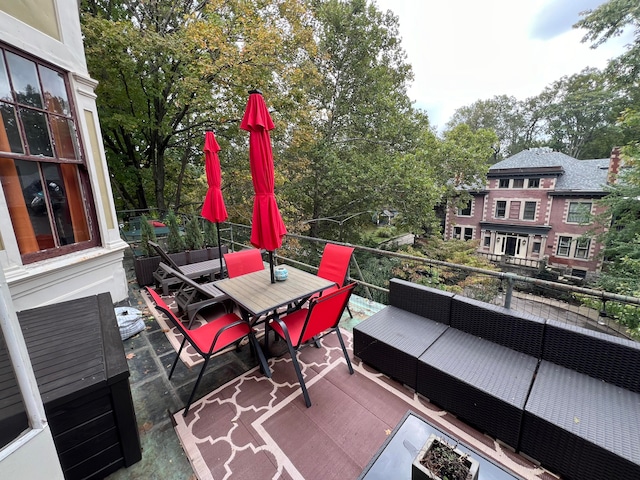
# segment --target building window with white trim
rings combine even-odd
[[[457,209],[457,215],[460,216],[467,216],[465,217],[471,216],[472,205],[472,201],[470,199],[467,204],[463,207]]]
[[[524,206],[523,215],[523,219],[526,220],[535,220],[535,217],[537,202],[533,201],[526,201]]]
[[[453,230],[453,238],[456,239],[460,239],[461,237],[462,231],[461,227],[457,227],[456,225]]]
[[[581,237],[576,240],[575,245],[575,249],[574,258],[587,259],[589,255],[590,243],[590,238]]]
[[[499,179],[498,189],[499,188],[509,188],[510,180],[508,179]]]
[[[505,201],[496,201],[496,205],[495,216],[497,218],[505,218],[506,216],[506,210],[507,202]]]
[[[527,187],[530,188],[539,188],[540,186],[540,178],[529,178],[528,181]]]
[[[464,240],[467,241],[472,240],[473,234],[473,228],[468,227],[464,229]]]
[[[97,223],[92,207],[88,172],[82,157],[77,130],[77,124],[65,73],[0,46],[0,182],[3,190],[17,243],[23,262],[28,263],[92,247],[98,246]]]
[[[556,254],[559,256],[568,257],[570,254],[571,245],[572,237],[566,236],[560,236],[559,238],[557,250]]]
[[[523,188],[524,186],[524,179],[514,179],[512,188]]]
[[[590,222],[591,209],[592,207],[592,202],[570,202],[569,205],[567,217],[567,223],[574,223],[585,224]]]

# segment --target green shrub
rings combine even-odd
[[[181,252],[185,250],[185,242],[183,237],[180,231],[177,217],[173,211],[169,211],[166,218],[166,224],[169,230],[167,238],[167,248],[170,253],[176,253]]]
[[[185,230],[185,240],[186,248],[192,250],[197,250],[203,248],[204,242],[204,238],[202,233],[200,229],[200,222],[198,217],[194,215],[189,220],[186,225]]]
[[[215,224],[207,220],[204,224],[204,242],[205,246],[209,247],[218,246],[217,235],[217,228],[220,228]]]
[[[141,239],[141,249],[144,255],[148,257],[155,255],[155,249],[154,251],[148,242],[151,241],[156,242],[157,240],[154,227],[150,224],[146,215],[142,215],[140,219]]]

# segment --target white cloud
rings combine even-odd
[[[452,0],[444,2],[409,0],[375,0],[382,11],[392,10],[399,18],[402,43],[414,72],[415,79],[408,92],[417,107],[427,110],[432,124],[442,129],[456,109],[482,99],[504,94],[514,96],[521,100],[541,93],[544,88],[562,76],[575,74],[587,67],[603,68],[608,60],[624,52],[624,39],[616,39],[594,50],[580,42],[585,32],[570,28],[580,17],[578,13],[606,2],[599,0]]]

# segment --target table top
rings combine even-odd
[[[335,285],[335,283],[312,274],[287,265],[288,279],[284,281],[277,281],[271,284],[269,268],[232,278],[228,278],[213,282],[213,285],[230,297],[241,307],[245,309],[251,316],[259,316],[275,310],[280,307],[301,300],[325,289]]]
[[[411,464],[432,433],[444,438],[450,444],[457,444],[457,448],[477,460],[480,464],[478,472],[477,480],[522,480],[522,477],[507,471],[480,453],[446,434],[409,410],[357,480],[387,480],[392,478],[398,480],[411,480]]]

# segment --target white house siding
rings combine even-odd
[[[80,30],[77,0],[31,0],[22,3],[23,11],[13,4],[4,6],[0,3],[0,41],[23,51],[31,56],[53,64],[69,73],[68,78],[72,92],[76,120],[90,179],[95,206],[99,236],[99,246],[75,253],[23,265],[16,238],[11,229],[2,228],[0,244],[0,264],[3,268],[17,311],[109,291],[115,302],[127,297],[126,275],[122,265],[123,254],[127,246],[120,238],[97,114],[94,91],[97,83],[89,77]],[[0,221],[2,225],[12,225],[5,197],[0,188]],[[50,15],[55,10],[61,41],[57,40]],[[39,31],[31,25],[40,26],[51,35]],[[41,19],[37,12],[47,13]]]
[[[29,57],[53,65],[67,74],[78,133],[81,141],[95,208],[97,245],[84,250],[31,263],[23,263],[4,193],[0,187],[0,302],[3,307],[0,316],[0,324],[23,397],[31,427],[8,444],[0,447],[0,478],[48,479],[53,480],[64,479],[42,404],[15,312],[22,310],[110,291],[114,302],[127,297],[127,283],[122,261],[127,244],[120,239],[95,102],[95,82],[88,74],[79,21],[78,0],[23,0],[0,2],[0,43],[23,52]]]

